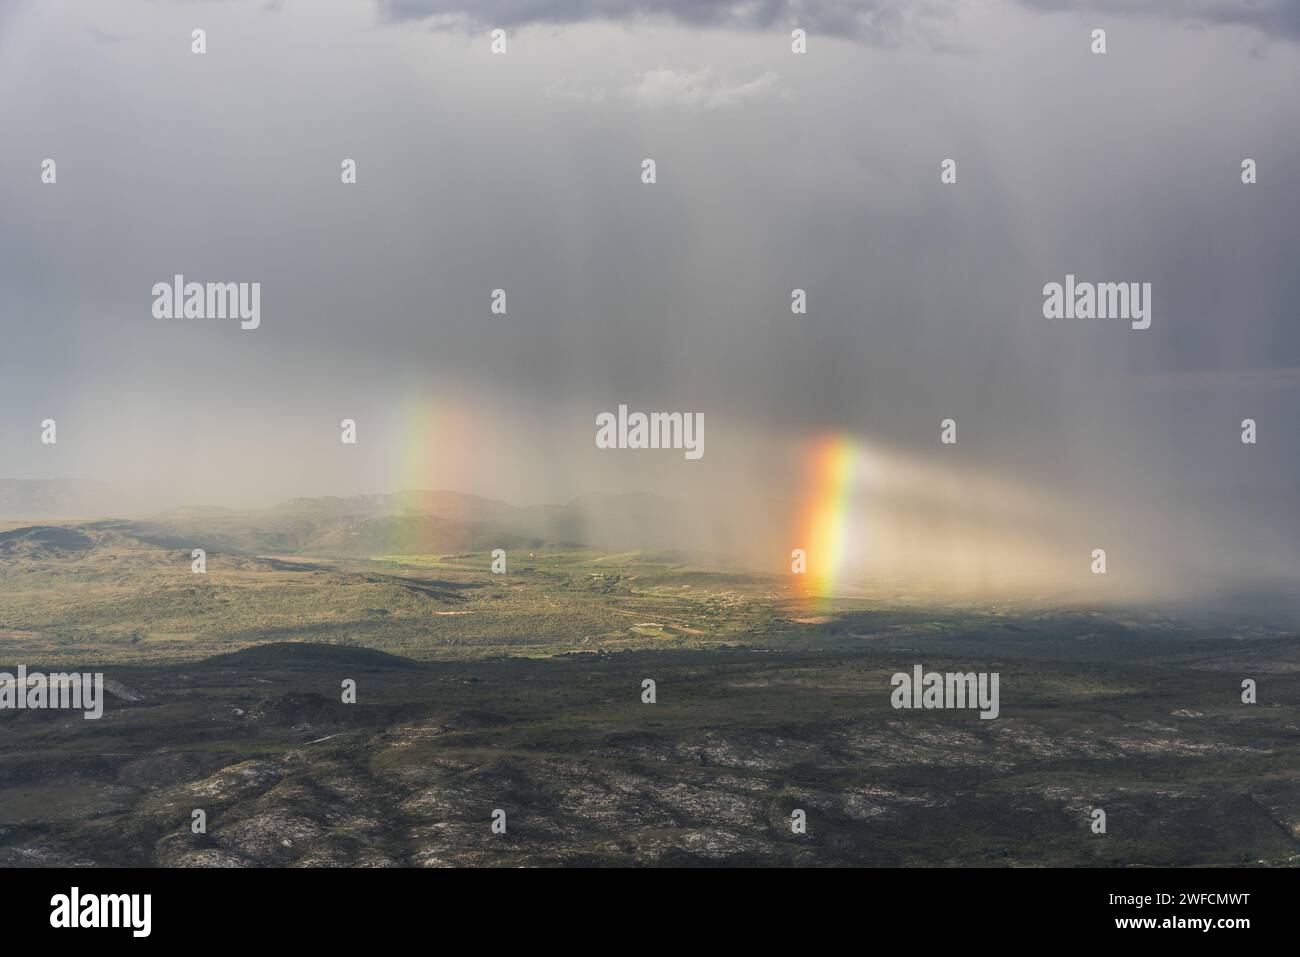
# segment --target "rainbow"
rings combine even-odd
[[[810,594],[819,597],[830,597],[844,575],[851,551],[851,540],[854,524],[853,508],[856,482],[862,464],[862,449],[850,436],[840,434],[822,437],[814,442],[808,461],[807,491],[798,523],[796,547],[805,549],[807,566],[803,583]]]
[[[445,399],[439,400],[416,392],[407,398],[396,432],[391,436],[393,443],[388,487],[390,491],[472,490],[476,476],[473,457],[463,450],[475,448],[476,432],[472,411],[464,402]]]

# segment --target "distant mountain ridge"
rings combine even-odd
[[[704,546],[700,511],[680,502],[644,493],[597,493],[580,496],[563,505],[515,506],[503,501],[457,491],[406,489],[391,493],[293,498],[264,509],[239,509],[193,505],[160,509],[141,507],[130,512],[108,508],[108,501],[121,501],[118,489],[105,484],[72,480],[0,480],[0,518],[8,522],[138,516],[124,519],[122,525],[145,541],[176,548],[198,540],[230,551],[366,557],[382,554],[442,554],[499,547],[538,547],[544,544],[575,545],[623,549],[668,549]]]
[[[117,497],[116,490],[107,484],[74,479],[35,480],[27,479],[0,479],[0,518],[35,519],[65,517],[94,517],[105,514],[110,502]]]

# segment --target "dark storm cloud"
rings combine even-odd
[[[1146,17],[1192,23],[1248,26],[1269,34],[1294,39],[1300,38],[1300,3],[1295,0],[1017,0],[1029,8],[1052,11],[1081,11]]]
[[[643,18],[667,18],[685,25],[750,30],[797,26],[813,32],[874,42],[894,40],[907,8],[922,12],[947,5],[951,0],[924,0],[908,3],[897,0],[763,0],[732,2],[725,0],[538,0],[378,0],[382,18],[390,21],[439,19],[448,24],[478,28],[513,27],[531,24],[569,24],[593,21],[619,21]]]
[[[474,28],[514,27],[532,24],[568,24],[592,21],[614,21],[661,17],[689,25],[754,30],[798,26],[815,33],[886,44],[898,40],[905,19],[950,14],[968,0],[758,0],[754,2],[728,2],[724,0],[482,0],[378,0],[382,18],[389,21],[428,20]],[[1294,39],[1300,36],[1300,3],[1295,0],[1014,0],[1029,8],[1045,11],[1073,11],[1140,16],[1192,23],[1243,25],[1271,34]]]

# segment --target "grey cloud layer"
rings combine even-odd
[[[904,21],[952,15],[962,8],[986,5],[980,0],[760,0],[751,3],[722,0],[483,0],[380,0],[379,7],[384,20],[434,20],[444,24],[477,28],[628,20],[657,17],[670,18],[683,24],[755,30],[799,26],[813,32],[879,43],[896,42],[903,34]],[[1292,0],[1013,0],[1029,8],[1047,11],[1080,11],[1148,17],[1193,23],[1244,25],[1287,38],[1300,38],[1300,4]]]
[[[1030,8],[1055,11],[1071,10],[1166,19],[1190,23],[1241,25],[1252,27],[1267,33],[1294,39],[1300,38],[1300,4],[1292,0],[1017,0]]]
[[[380,0],[381,16],[388,21],[431,20],[449,25],[475,27],[514,27],[530,24],[570,24],[597,21],[619,21],[643,18],[667,18],[686,25],[750,30],[794,26],[827,34],[883,42],[895,39],[907,6],[916,11],[929,11],[942,6],[947,0],[920,0],[910,3],[893,0],[757,0],[753,3],[730,0],[557,0],[538,2],[523,0],[487,0],[481,3],[462,0]]]

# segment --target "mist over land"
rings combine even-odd
[[[106,675],[102,721],[56,711],[0,710],[0,866],[826,866],[1294,865],[1300,853],[1294,702],[1300,680],[1297,593],[1276,589],[1154,604],[1088,590],[1004,599],[917,583],[848,582],[826,589],[791,575],[739,571],[722,556],[648,547],[650,526],[674,539],[682,517],[666,499],[614,496],[525,508],[456,492],[431,491],[288,501],[267,509],[179,508],[133,518],[0,520],[0,670],[101,671]],[[890,707],[891,676],[923,666],[948,672],[987,667],[1003,679],[997,720],[963,710],[902,712]],[[1088,826],[1097,805],[1111,814],[1112,832],[1100,841]],[[489,808],[508,808],[509,832],[488,835]],[[1242,674],[1260,683],[1260,705],[1239,703]],[[790,832],[793,809],[809,814],[808,834]],[[491,549],[506,548],[507,573],[493,574]],[[204,573],[193,573],[193,542],[205,543]],[[340,702],[339,683],[357,682],[357,703]],[[194,807],[209,815],[202,834],[189,828]],[[657,683],[658,703],[644,704],[645,680]],[[634,545],[614,547],[620,527]]]

